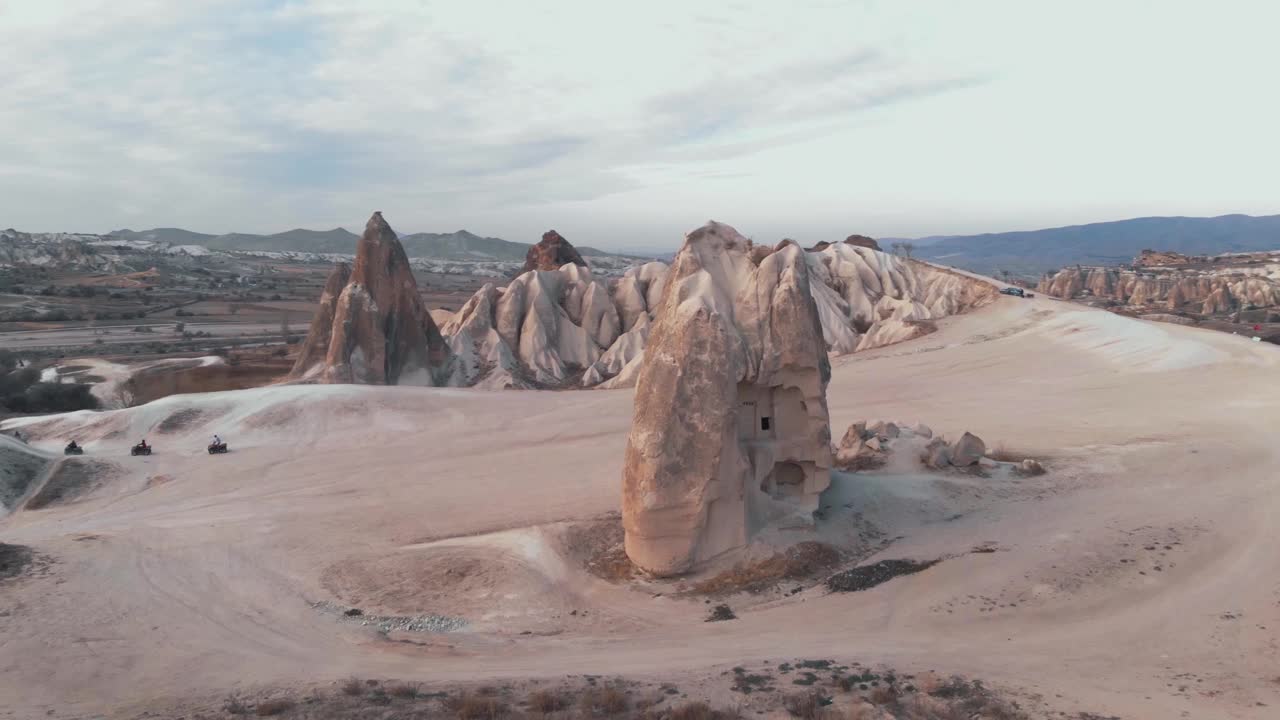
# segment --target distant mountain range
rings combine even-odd
[[[1070,265],[1126,265],[1143,249],[1169,250],[1191,255],[1213,255],[1222,253],[1280,249],[1280,215],[1254,216],[1236,214],[1216,217],[1148,217],[1038,230],[962,236],[936,236],[913,240],[917,257],[994,276],[1005,270],[1017,276],[1032,277]],[[882,240],[882,245],[887,251],[892,241]]]
[[[359,235],[342,228],[321,231],[298,229],[267,235],[236,233],[221,235],[204,234],[177,228],[157,228],[143,231],[117,230],[108,234],[119,239],[169,243],[175,245],[198,245],[215,250],[240,251],[251,250],[354,254]],[[400,239],[409,257],[454,260],[488,260],[522,262],[531,244],[478,236],[463,229],[452,233],[420,233],[401,235]],[[579,245],[578,251],[584,255],[609,256],[615,254]]]

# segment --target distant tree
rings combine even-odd
[[[185,323],[180,321],[175,323],[173,331],[179,334],[183,333],[185,329]]]
[[[890,245],[892,253],[896,255],[903,255],[903,242],[895,242]]]
[[[1006,269],[999,270],[1001,276],[1007,284],[1011,275],[1010,271]]]
[[[915,247],[913,243],[909,242],[902,242],[897,244],[901,247],[902,253],[907,259],[911,259]]]

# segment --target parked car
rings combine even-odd
[[[999,291],[1003,294],[1020,297],[1025,297],[1025,292],[1022,288],[1010,286],[1005,288]]]

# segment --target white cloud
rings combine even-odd
[[[1263,210],[1263,193],[1248,190],[1261,177],[1215,151],[1186,149],[1230,125],[1220,150],[1233,153],[1262,144],[1277,107],[1260,86],[1247,96],[1241,91],[1277,64],[1261,30],[1267,5],[1210,10],[1198,4],[1165,3],[1159,17],[1110,3],[1079,2],[1068,8],[1016,2],[826,2],[646,3],[291,0],[287,2],[10,0],[0,8],[0,94],[0,225],[46,230],[176,225],[214,232],[353,225],[378,208],[402,231],[467,228],[527,241],[551,225],[594,245],[674,244],[682,231],[712,215],[770,235],[910,234],[1048,224],[1073,213],[1142,211]],[[1236,178],[1228,183],[1170,182],[1167,158],[1176,154]],[[1229,41],[1190,35],[1215,18],[1233,23]]]

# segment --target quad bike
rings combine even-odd
[[[216,454],[228,452],[228,447],[226,442],[223,442],[215,444],[210,444],[207,449],[209,454]]]
[[[131,448],[131,456],[145,455],[148,456],[152,454],[152,446],[137,444]]]
[[[64,455],[83,455],[84,451],[83,447],[76,445],[78,446],[68,446],[64,448]]]

